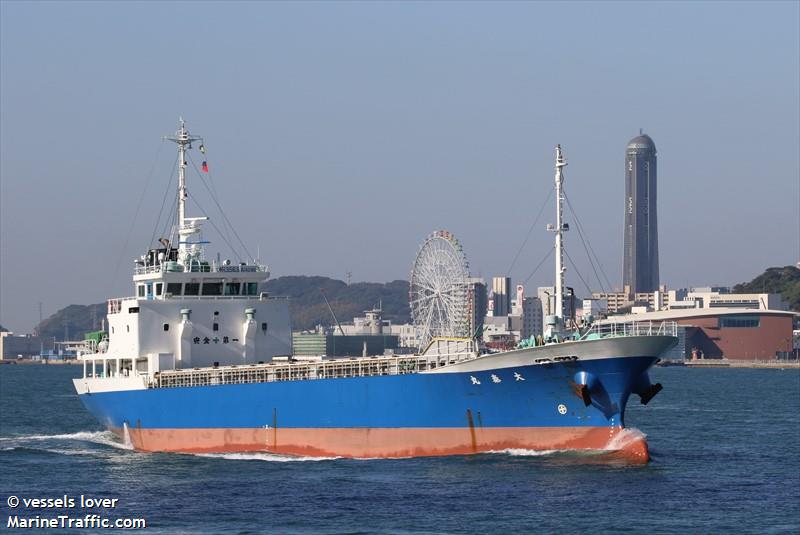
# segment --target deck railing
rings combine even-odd
[[[432,369],[464,360],[476,358],[475,354],[469,355],[445,355],[437,357],[413,356],[369,357],[350,359],[335,359],[306,362],[291,362],[287,361],[248,365],[166,371],[155,374],[149,388],[164,388],[194,386],[203,386],[322,379],[398,375],[414,373]]]
[[[162,271],[162,267],[159,263],[158,265],[138,266],[134,268],[134,275],[152,274],[159,273]]]
[[[593,324],[588,331],[582,334],[581,339],[627,336],[677,336],[677,323],[674,321],[608,321],[606,322]]]

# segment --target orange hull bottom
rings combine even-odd
[[[262,452],[301,456],[363,458],[395,458],[429,456],[462,455],[516,449],[540,451],[559,450],[591,450],[604,452],[604,456],[634,464],[647,463],[650,458],[645,436],[637,431],[616,427],[508,427],[494,428],[286,428],[130,429],[129,436],[134,449],[146,451],[201,453]],[[114,430],[121,435],[122,430]]]

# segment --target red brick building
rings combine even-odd
[[[750,360],[774,360],[780,356],[784,358],[793,351],[793,323],[797,321],[800,315],[791,311],[727,308],[703,309],[688,309],[653,312],[613,317],[606,321],[674,321],[680,326],[684,327],[679,334],[686,359],[696,358],[713,359]]]

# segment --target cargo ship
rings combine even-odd
[[[470,454],[518,449],[539,451],[574,450],[611,453],[632,462],[647,462],[650,454],[643,434],[625,433],[624,411],[632,394],[646,404],[662,387],[649,381],[648,372],[661,353],[676,343],[675,324],[630,322],[569,328],[563,317],[548,315],[545,335],[506,352],[485,352],[474,339],[436,338],[415,354],[364,356],[356,358],[293,357],[288,299],[269,295],[262,289],[270,271],[258,260],[234,261],[206,258],[202,229],[208,218],[186,216],[188,152],[194,145],[205,155],[202,138],[191,135],[181,119],[179,130],[167,139],[177,144],[178,196],[172,239],[165,238],[135,261],[133,273],[134,296],[108,300],[108,335],[92,352],[80,356],[84,375],[73,382],[81,401],[100,423],[141,451],[212,453],[231,452],[266,452],[302,456],[364,458],[392,458]],[[560,146],[555,149],[556,225],[555,311],[563,311],[564,272],[562,191],[564,159]]]

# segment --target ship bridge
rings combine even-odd
[[[151,249],[151,250],[135,263],[133,280],[137,297],[148,299],[173,299],[185,297],[193,299],[200,297],[251,297],[260,295],[260,286],[269,276],[268,267],[260,264],[242,262],[235,264],[229,260],[215,261],[196,260],[185,266],[176,260],[178,248]]]
[[[149,376],[160,371],[219,365],[241,365],[268,362],[276,355],[291,355],[291,331],[287,298],[271,298],[261,287],[270,274],[267,266],[254,259],[233,261],[207,258],[204,249],[210,242],[203,238],[203,224],[210,219],[206,216],[186,217],[186,181],[187,151],[203,139],[190,135],[182,120],[180,130],[167,139],[178,144],[178,183],[177,216],[169,236],[158,239],[158,243],[134,261],[133,274],[134,296],[108,299],[108,338],[97,345],[97,353],[81,356],[83,360],[101,368],[105,376]],[[205,155],[203,144],[197,148]],[[231,224],[222,212],[225,223]]]

